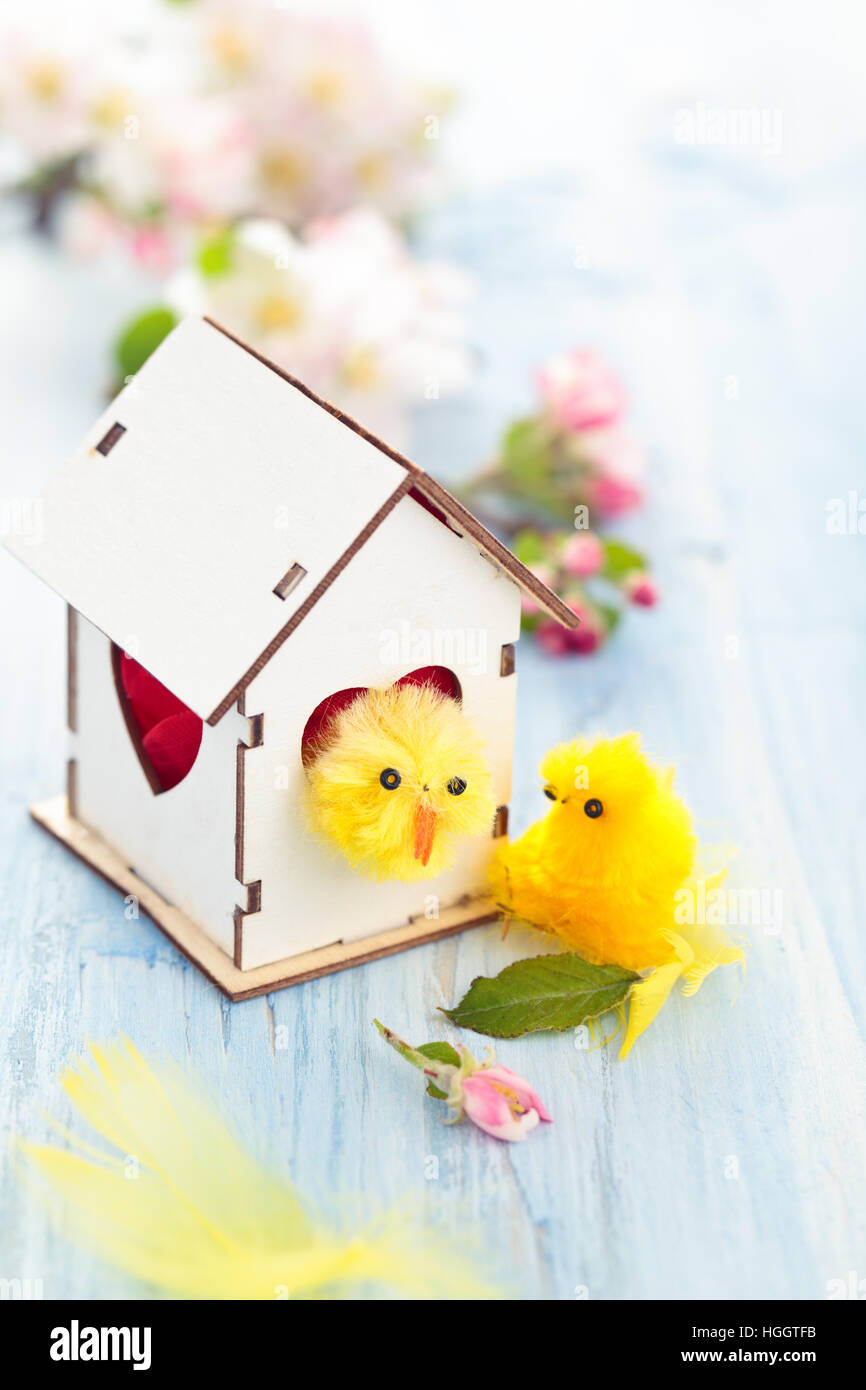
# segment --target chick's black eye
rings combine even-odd
[[[451,795],[456,796],[463,794],[467,787],[467,782],[461,778],[456,776],[451,778],[447,784],[447,790]]]
[[[389,767],[382,770],[379,779],[381,784],[385,789],[390,790],[396,789],[401,784],[401,777],[398,771],[394,767]]]
[[[603,812],[603,806],[601,801],[596,798],[591,798],[584,803],[584,811],[587,816],[592,819],[599,818]]]
[[[545,787],[543,790],[545,796],[552,801],[557,800],[555,791],[551,788]]]

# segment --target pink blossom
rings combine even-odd
[[[632,509],[639,505],[643,499],[642,491],[636,484],[611,477],[601,477],[592,480],[586,485],[591,507],[606,516],[619,515]]]
[[[567,600],[569,608],[581,619],[578,627],[566,633],[569,651],[583,655],[591,654],[601,646],[606,637],[606,630],[603,621],[597,611],[579,599],[572,598]]]
[[[625,408],[624,391],[618,378],[596,354],[586,349],[555,355],[537,373],[537,384],[547,410],[559,427],[570,432],[575,432],[607,426],[619,420]]]
[[[652,607],[656,605],[660,597],[657,585],[653,577],[648,573],[640,571],[634,571],[624,579],[623,589],[632,604],[645,607]]]
[[[174,267],[176,252],[171,240],[165,231],[160,228],[147,226],[134,229],[131,235],[130,242],[133,258],[142,268],[156,274],[164,274]]]
[[[568,632],[552,620],[546,620],[536,629],[535,636],[542,647],[550,656],[563,656],[572,654],[587,655],[598,649],[605,639],[604,629],[592,622],[584,622],[576,629]]]
[[[565,655],[569,652],[568,639],[570,634],[555,621],[551,619],[545,619],[537,628],[534,634],[539,644],[548,655],[555,656]]]
[[[588,430],[579,437],[579,454],[595,476],[588,480],[587,489],[591,503],[606,515],[622,513],[638,505],[643,499],[642,483],[645,471],[645,456],[642,446],[631,431],[620,426]]]
[[[567,573],[578,578],[588,578],[598,573],[604,563],[605,555],[604,547],[598,537],[588,532],[575,534],[567,541],[562,553],[561,562]]]
[[[604,628],[591,621],[582,622],[578,628],[567,634],[569,641],[569,650],[577,654],[584,655],[592,654],[603,644],[606,634]]]
[[[578,600],[572,599],[567,602],[581,620],[577,629],[567,630],[552,619],[543,621],[534,632],[538,642],[549,655],[560,656],[572,654],[587,655],[598,649],[606,639],[606,630],[602,620],[594,610]]]
[[[474,1124],[493,1137],[511,1142],[523,1140],[541,1122],[551,1122],[551,1117],[537,1094],[526,1081],[507,1067],[498,1064],[481,1068],[462,1080],[462,1107],[465,1114]]]
[[[428,1057],[427,1052],[413,1047],[374,1018],[374,1024],[387,1043],[402,1057],[423,1072],[428,1081],[434,1083],[439,1099],[444,1099],[453,1113],[450,1123],[455,1123],[467,1116],[477,1126],[494,1137],[509,1141],[523,1140],[541,1121],[551,1122],[551,1117],[536,1093],[524,1079],[506,1067],[496,1063],[492,1049],[487,1048],[488,1060],[482,1064],[462,1045],[446,1049],[454,1061]]]

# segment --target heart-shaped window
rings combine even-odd
[[[340,712],[360,696],[366,693],[367,687],[354,687],[333,693],[320,702],[306,723],[302,738],[302,760],[306,768],[315,759],[332,722]],[[462,696],[460,683],[452,671],[442,666],[428,666],[412,671],[393,683],[398,687],[406,685],[428,685],[460,703]]]
[[[134,659],[115,646],[111,649],[116,688],[128,731],[143,770],[154,794],[164,793],[178,784],[188,775],[197,757],[203,733],[203,721]]]

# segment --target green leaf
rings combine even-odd
[[[113,355],[120,374],[123,379],[134,376],[148,358],[177,323],[177,315],[167,306],[158,306],[144,312],[126,324],[114,344]]]
[[[543,562],[544,556],[544,547],[543,538],[539,531],[532,528],[527,528],[517,533],[512,539],[510,544],[513,553],[522,564],[529,566]]]
[[[552,458],[545,426],[535,417],[515,421],[507,430],[502,441],[501,466],[505,473],[529,491],[548,480],[552,467]]]
[[[233,228],[225,228],[201,244],[196,255],[196,260],[201,273],[207,278],[217,278],[226,274],[232,269],[236,240]]]
[[[453,1010],[442,1010],[450,1020],[459,1026],[494,1037],[512,1037],[544,1029],[563,1030],[573,1028],[611,1009],[624,1000],[641,976],[617,966],[593,966],[574,952],[530,958],[508,966],[493,978],[477,977],[460,1003]]]
[[[454,1047],[445,1041],[428,1043],[420,1046],[415,1050],[431,1060],[458,1067],[460,1066],[460,1056]]]
[[[421,1045],[415,1050],[432,1060],[459,1067],[460,1063],[460,1057],[456,1050],[446,1042],[434,1042]],[[440,1089],[431,1079],[427,1086],[427,1093],[432,1097],[438,1099],[447,1099],[447,1093]]]
[[[620,580],[627,574],[635,570],[643,571],[649,566],[646,557],[636,550],[617,540],[608,538],[601,538],[605,549],[605,562],[602,571],[602,577],[612,582],[616,582]]]
[[[622,617],[622,610],[612,605],[594,601],[594,606],[601,615],[604,621],[608,634],[612,634],[615,630],[620,622]]]

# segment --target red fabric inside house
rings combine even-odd
[[[192,767],[198,754],[203,732],[203,721],[138,663],[125,653],[121,653],[120,679],[130,712],[141,737],[142,749],[150,764],[162,791],[167,791],[184,779]]]
[[[366,693],[367,687],[344,689],[329,696],[319,704],[307,722],[302,738],[302,761],[306,766],[317,756],[321,742],[327,734],[330,724],[337,715],[357,698]],[[461,697],[459,682],[453,672],[441,666],[428,666],[409,673],[394,683],[398,687],[405,685],[429,685],[444,695],[459,701]]]
[[[453,672],[443,666],[428,666],[416,670],[399,679],[395,684],[399,687],[406,685],[426,685],[431,686],[441,694],[458,701],[462,698],[459,683]]]

